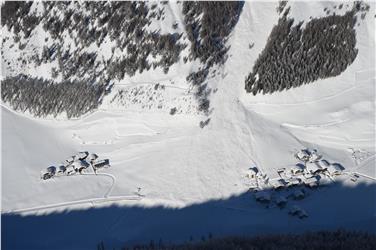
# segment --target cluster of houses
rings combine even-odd
[[[89,154],[86,150],[85,152],[79,152],[75,155],[68,158],[61,164],[57,166],[49,166],[46,170],[41,172],[41,179],[45,180],[51,178],[55,176],[70,175],[74,175],[78,173],[82,174],[85,171],[90,167],[94,170],[95,174],[97,170],[103,168],[110,167],[109,159],[100,160],[97,155],[93,153]]]
[[[336,176],[341,175],[344,169],[339,163],[330,163],[319,155],[316,150],[303,149],[296,153],[295,156],[298,161],[295,165],[285,168],[281,168],[277,170],[279,178],[269,179],[267,175],[262,173],[257,167],[253,167],[248,170],[247,176],[251,181],[250,191],[253,191],[255,200],[261,203],[265,204],[269,207],[274,205],[283,209],[287,204],[289,200],[300,200],[305,198],[308,193],[308,190],[330,182]],[[307,217],[309,215],[303,209],[295,205],[290,209],[289,214],[301,218]]]

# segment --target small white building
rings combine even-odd
[[[330,164],[327,169],[327,171],[330,175],[334,176],[335,175],[341,175],[342,173],[342,168],[337,164]]]
[[[298,163],[290,169],[290,172],[294,175],[302,174],[304,172],[305,166],[303,164],[299,163]]]

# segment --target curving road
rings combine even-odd
[[[84,173],[80,175],[73,175],[68,177],[85,175],[90,176],[106,176],[111,178],[112,180],[112,184],[111,186],[105,194],[104,197],[96,198],[84,199],[73,201],[64,202],[52,204],[33,207],[12,210],[4,212],[4,214],[12,214],[19,213],[30,212],[48,209],[68,206],[81,204],[90,203],[93,205],[96,203],[102,203],[116,201],[135,201],[140,200],[143,198],[139,195],[134,195],[114,196],[110,196],[111,193],[114,187],[116,182],[116,178],[112,174],[104,173]]]

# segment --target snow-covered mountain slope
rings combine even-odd
[[[59,212],[67,211],[67,225],[74,228],[70,235],[79,230],[89,232],[76,241],[62,242],[58,234],[49,238],[45,246],[29,235],[27,239],[38,248],[48,248],[49,244],[59,245],[62,249],[76,246],[81,249],[91,247],[103,239],[118,247],[123,243],[164,239],[183,241],[211,232],[215,234],[256,233],[294,231],[342,227],[371,230],[374,221],[375,141],[375,3],[368,3],[370,7],[364,19],[359,17],[355,26],[357,57],[341,74],[280,92],[253,95],[246,92],[245,81],[257,59],[264,49],[271,31],[282,14],[277,12],[278,2],[245,2],[238,20],[226,42],[229,47],[226,62],[209,67],[204,83],[211,104],[207,113],[198,111],[194,85],[185,78],[206,64],[197,60],[173,64],[167,75],[158,69],[135,74],[125,80],[117,81],[98,107],[92,111],[74,119],[36,118],[29,114],[13,111],[7,102],[2,105],[2,213],[10,230],[5,236],[9,247],[22,248],[14,239],[17,230],[31,231],[38,218],[44,218],[40,233],[47,232],[54,220],[63,221],[65,217]],[[249,168],[255,166],[272,180],[278,177],[277,169],[289,168],[297,163],[294,153],[303,148],[315,148],[329,161],[341,164],[347,173],[334,179],[339,184],[312,191],[309,197],[298,204],[310,214],[306,221],[288,216],[286,210],[263,206],[254,202],[249,190],[252,183],[246,175]],[[91,170],[82,175],[62,176],[46,180],[40,180],[40,171],[51,165],[58,164],[79,151],[88,151],[110,160],[111,167],[98,171],[97,175]],[[290,2],[285,8],[291,7],[289,17],[309,23],[310,18],[327,16],[325,9],[331,10],[338,9],[338,2]],[[155,22],[148,28],[170,32],[170,24],[176,22],[183,26],[184,18],[182,7],[175,3],[167,3],[167,23]],[[352,8],[354,3],[345,3],[339,15]],[[349,180],[354,173],[361,174],[357,183]],[[336,203],[345,206],[347,201],[356,206],[336,208]],[[24,222],[17,214],[28,214]],[[178,111],[173,115],[169,114],[175,106]],[[118,204],[119,208],[102,208]],[[354,211],[359,211],[356,218],[352,217]],[[168,225],[163,231],[162,222]],[[190,53],[187,46],[183,53]],[[325,206],[325,216],[321,206]]]

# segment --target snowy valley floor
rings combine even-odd
[[[244,80],[264,46],[270,32],[278,18],[275,9],[276,3],[247,2],[228,42],[231,46],[226,64],[218,68],[219,74],[208,80],[209,86],[218,90],[210,95],[210,123],[202,129],[198,123],[208,117],[191,114],[170,115],[166,110],[133,110],[122,107],[118,109],[103,105],[97,110],[78,119],[66,120],[54,120],[35,118],[12,111],[2,104],[1,108],[2,174],[2,248],[7,249],[94,249],[101,240],[109,248],[144,242],[183,242],[209,236],[297,232],[311,230],[347,228],[376,232],[375,103],[374,19],[372,15],[366,16],[365,25],[357,26],[357,34],[359,54],[354,62],[341,75],[271,95],[251,95],[244,92]],[[289,168],[297,163],[294,154],[304,148],[316,149],[327,160],[341,164],[347,173],[357,173],[361,176],[355,184],[347,174],[336,178],[336,182],[309,192],[303,200],[289,201],[286,208],[268,207],[255,201],[252,193],[248,192],[251,184],[246,175],[249,168],[255,166],[272,179],[277,177],[277,168]],[[94,173],[90,172],[80,175],[59,177],[44,181],[40,177],[40,172],[49,166],[58,164],[80,151],[88,151],[110,160],[111,167]],[[299,21],[324,12],[322,2],[314,2],[312,9],[299,2],[292,11]],[[288,215],[287,210],[297,203],[310,215],[303,219]],[[188,66],[174,78],[183,89],[170,94],[181,95],[184,91],[185,77],[189,72]],[[167,82],[167,79],[151,79],[150,82]],[[249,49],[251,41],[256,45]]]

